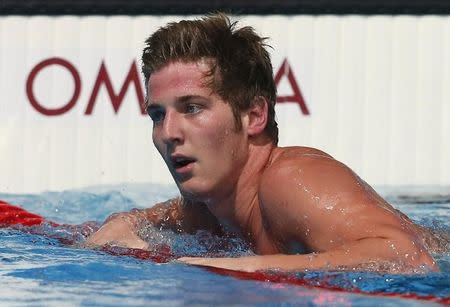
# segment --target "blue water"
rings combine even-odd
[[[231,277],[218,275],[203,269],[173,262],[160,264],[125,256],[115,256],[99,251],[83,249],[62,244],[58,240],[26,232],[22,229],[5,228],[0,230],[0,306],[166,306],[203,305],[282,305],[321,306],[432,306],[436,303],[401,298],[372,296],[296,286],[287,284],[241,280]],[[100,224],[110,213],[148,206],[176,195],[175,188],[168,186],[130,184],[117,186],[100,186],[87,189],[26,195],[0,194],[0,199],[18,205],[58,223],[80,224],[90,220]],[[324,279],[342,288],[356,288],[369,292],[394,292],[450,297],[450,252],[434,255],[442,272],[407,276],[370,273],[318,272],[299,273],[296,275],[318,283]],[[382,189],[381,193],[399,209],[419,223],[442,232],[450,232],[450,196],[444,191],[406,188],[402,189]],[[164,232],[155,234],[156,239],[169,244],[179,254],[202,254],[215,239],[201,234],[191,236],[181,236]],[[53,229],[47,226],[40,226],[42,231],[57,232],[59,237],[67,236],[79,242],[84,241],[84,234],[75,229]],[[243,242],[232,241],[230,245],[238,254],[250,253]]]

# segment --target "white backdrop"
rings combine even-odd
[[[376,185],[450,185],[450,17],[424,16],[263,16],[236,17],[245,25],[252,25],[261,35],[269,37],[274,68],[278,78],[279,102],[277,109],[280,132],[280,145],[303,145],[316,147],[326,151],[347,164],[369,183]],[[171,183],[172,179],[151,143],[151,121],[141,113],[138,102],[144,93],[140,72],[140,54],[145,38],[160,26],[182,18],[178,16],[149,17],[26,17],[0,17],[0,192],[34,192],[82,187],[91,185],[140,182]]]

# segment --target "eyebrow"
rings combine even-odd
[[[176,97],[175,104],[182,104],[187,102],[193,99],[197,99],[206,100],[208,99],[203,96],[197,95],[186,95],[184,96]],[[162,103],[156,101],[152,101],[148,100],[148,107],[154,107],[162,105]]]

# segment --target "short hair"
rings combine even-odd
[[[278,127],[275,117],[276,87],[273,77],[273,69],[265,41],[267,38],[261,37],[249,26],[237,28],[237,22],[232,22],[225,14],[220,13],[193,20],[183,20],[179,22],[174,22],[160,28],[149,37],[145,42],[142,58],[142,69],[145,79],[146,89],[151,74],[157,71],[167,64],[174,61],[194,62],[204,59],[211,59],[210,71],[206,74],[211,77],[209,85],[214,92],[231,105],[237,129],[241,130],[242,126],[240,114],[250,108],[255,98],[260,97],[265,97],[268,103],[268,122],[264,131],[276,146],[278,142]]]

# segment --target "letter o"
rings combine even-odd
[[[29,75],[27,79],[26,86],[26,92],[29,100],[32,106],[39,112],[45,115],[51,116],[60,115],[65,113],[71,109],[75,105],[80,94],[81,86],[81,80],[79,75],[75,67],[71,63],[64,59],[60,58],[54,57],[45,60],[36,65],[32,70]],[[33,88],[34,79],[38,74],[41,70],[52,65],[58,65],[62,66],[68,70],[72,76],[75,84],[75,88],[72,97],[68,103],[60,108],[52,109],[46,108],[41,105],[36,99],[34,95]]]

